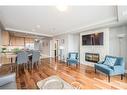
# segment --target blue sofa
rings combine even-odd
[[[95,74],[97,69],[98,70],[108,75],[108,82],[110,82],[110,76],[119,75],[121,75],[121,79],[122,81],[125,71],[125,63],[122,57],[116,57],[110,56],[106,56],[104,61],[96,63],[94,66],[95,68]]]
[[[69,52],[67,60],[67,65],[74,64],[76,64],[76,68],[77,67],[79,63],[78,60],[79,60],[78,56],[78,52]]]
[[[0,76],[0,89],[17,89],[16,82],[16,73],[10,73],[12,74],[3,75],[5,76]]]

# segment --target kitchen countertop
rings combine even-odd
[[[13,62],[14,64],[17,54],[10,52],[6,52],[8,53],[1,53],[1,63],[4,64],[10,64],[12,59]]]

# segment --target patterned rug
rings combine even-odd
[[[37,82],[37,85],[39,89],[75,89],[75,87],[74,87],[59,77],[55,75],[54,75],[52,76],[51,76],[43,80]]]

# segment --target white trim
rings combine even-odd
[[[107,27],[105,26],[115,24],[119,21],[117,21],[117,17],[113,17],[113,18],[108,19],[101,21],[100,21],[96,23],[90,24],[76,29],[71,30],[72,32],[77,31],[79,32],[83,31],[87,31],[93,29],[104,27]]]
[[[81,33],[81,32],[90,30],[100,28],[105,28],[105,27],[114,25],[118,23],[117,17],[112,17],[114,18],[105,19],[107,20],[100,21],[96,23],[91,24],[77,28],[75,28],[75,29],[64,32],[65,33]],[[56,35],[52,35],[55,36],[60,35],[64,33],[57,33]]]
[[[52,37],[52,35],[50,35],[39,33],[34,33],[29,31],[21,30],[10,28],[5,28],[5,30],[10,31],[12,31],[22,33],[26,33],[36,35],[44,36],[48,37]]]
[[[88,24],[90,25],[81,26],[81,27],[66,31],[62,32],[63,33],[58,33],[54,35],[50,35],[39,33],[34,33],[29,31],[21,30],[10,28],[4,28],[7,30],[19,32],[25,33],[29,33],[37,35],[46,36],[51,37],[56,36],[67,33],[81,33],[81,32],[90,30],[99,28],[103,28],[109,26],[115,25],[119,23],[118,22],[117,17],[113,17],[111,18],[97,22],[98,23]]]

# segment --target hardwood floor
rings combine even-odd
[[[16,80],[17,84],[17,88],[20,89],[38,89],[37,85],[35,84],[40,80],[42,80],[50,76],[55,75],[59,76],[61,78],[70,84],[73,84],[73,86],[78,87],[80,87],[82,89],[127,89],[127,77],[126,75],[122,81],[120,78],[120,76],[117,76],[111,77],[111,81],[112,82],[108,83],[107,78],[107,76],[99,72],[98,71],[95,75],[94,70],[94,68],[92,67],[87,66],[79,64],[81,65],[77,68],[76,68],[75,64],[73,67],[73,65],[68,67],[65,63],[61,63],[58,61],[51,58],[48,59],[43,59],[39,65],[39,68],[36,67],[32,70],[20,70],[19,74],[17,74]],[[8,72],[10,72],[10,65],[5,65],[1,67],[0,71],[0,75],[4,74]]]

